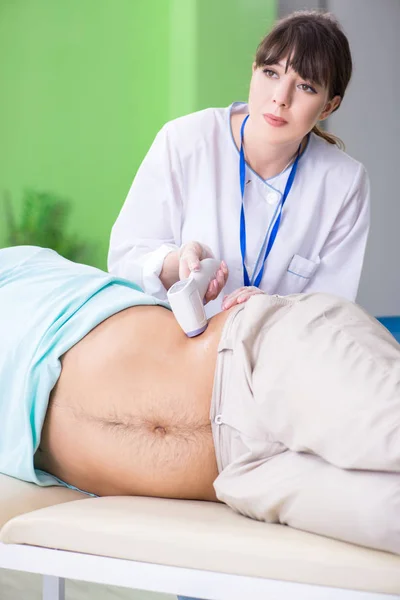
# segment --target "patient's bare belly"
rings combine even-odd
[[[177,325],[172,313],[161,307],[138,306],[127,309],[104,321],[63,356],[61,375],[52,395],[43,429],[40,448],[35,457],[36,466],[79,488],[100,495],[138,495],[215,500],[212,483],[218,475],[209,416],[218,342],[227,313],[222,313],[212,319],[205,333],[194,339],[188,339]]]

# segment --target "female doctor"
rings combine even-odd
[[[236,102],[226,108],[210,108],[171,121],[160,130],[137,173],[125,203],[112,230],[109,254],[109,271],[135,281],[148,293],[164,299],[169,286],[198,268],[198,260],[213,255],[222,261],[216,279],[210,283],[206,298],[209,303],[208,316],[244,300],[260,289],[273,295],[315,291],[330,292],[354,300],[357,292],[369,226],[369,184],[365,167],[342,151],[340,140],[322,131],[317,124],[339,108],[351,75],[352,63],[348,40],[332,15],[301,10],[280,21],[259,44],[253,66],[248,103]]]

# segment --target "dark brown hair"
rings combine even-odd
[[[335,96],[343,98],[352,73],[352,59],[348,40],[333,14],[314,11],[298,11],[278,21],[268,35],[262,40],[257,49],[255,61],[257,67],[275,64],[287,57],[286,69],[290,67],[306,80],[323,86],[328,89],[329,101]],[[343,143],[335,136],[324,131],[317,124],[312,131],[330,143],[343,147]]]

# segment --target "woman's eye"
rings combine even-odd
[[[317,93],[316,90],[309,85],[307,84],[301,84],[299,85],[300,89],[301,89],[306,92],[315,94]]]
[[[268,77],[272,78],[273,77],[277,75],[276,72],[270,69],[264,69],[263,71],[267,76]]]

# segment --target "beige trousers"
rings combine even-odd
[[[219,346],[211,416],[219,473],[214,485],[218,498],[240,513],[259,520],[282,524],[343,540],[400,554],[400,346],[386,329],[355,304],[326,294],[310,294],[285,297],[258,295],[233,310],[225,325]]]

